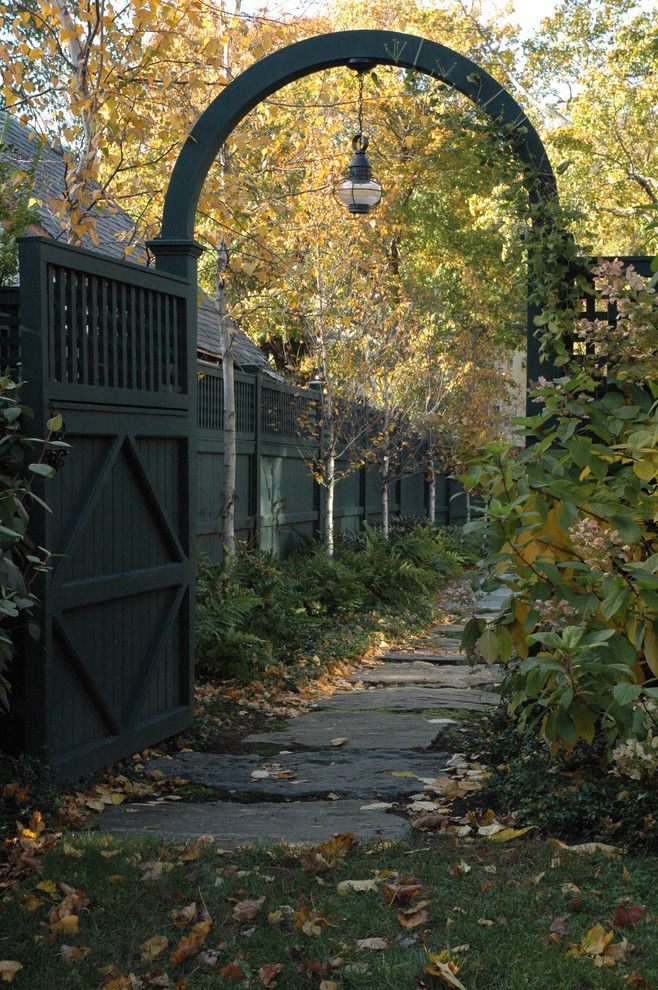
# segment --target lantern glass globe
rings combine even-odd
[[[375,178],[371,178],[363,181],[347,179],[336,188],[336,194],[338,198],[348,209],[351,214],[367,214],[380,203],[382,195],[382,186]]]

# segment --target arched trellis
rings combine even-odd
[[[366,59],[375,64],[389,65],[420,72],[441,81],[465,95],[497,124],[506,125],[519,136],[515,146],[521,166],[532,180],[528,185],[531,198],[549,200],[557,197],[556,182],[546,150],[537,132],[518,103],[496,80],[474,62],[441,44],[416,36],[385,30],[358,30],[333,33],[304,40],[273,53],[250,67],[223,90],[201,115],[181,149],[166,193],[160,237],[149,242],[159,270],[195,281],[197,260],[203,248],[194,239],[195,212],[205,179],[222,146],[242,119],[263,100],[293,81],[325,69],[347,65],[353,59]],[[539,348],[534,333],[534,307],[529,307],[527,335],[527,356],[528,378],[536,377],[539,369]]]

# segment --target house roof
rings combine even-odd
[[[62,237],[61,223],[48,205],[48,200],[63,194],[65,178],[65,164],[62,152],[42,142],[36,134],[13,117],[0,112],[0,158],[21,170],[29,171],[34,167],[34,189],[38,219],[34,233],[43,233],[56,240]],[[95,227],[99,242],[95,245],[87,235],[83,239],[81,247],[101,252],[113,258],[124,259],[128,235],[134,230],[134,224],[129,215],[119,206],[107,204],[95,211]],[[197,313],[198,350],[203,358],[217,361],[220,356],[219,319],[215,305],[208,295],[202,292]],[[234,348],[237,363],[242,367],[249,365],[255,366],[276,378],[280,377],[272,368],[262,351],[242,331],[237,332]],[[149,259],[145,246],[138,241],[130,255],[130,262],[148,264]]]

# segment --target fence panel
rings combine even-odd
[[[35,411],[34,430],[44,432],[47,418],[61,413],[71,450],[63,467],[43,491],[53,511],[35,514],[33,529],[37,541],[54,552],[52,568],[38,587],[40,639],[27,645],[25,749],[49,762],[60,776],[79,776],[184,729],[191,720],[193,653],[195,473],[194,427],[196,299],[186,281],[39,238],[26,238],[20,243],[21,335],[27,401]]]

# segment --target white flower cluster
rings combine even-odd
[[[655,735],[650,731],[644,740],[630,739],[616,747],[612,754],[612,758],[615,766],[615,772],[636,781],[651,780],[658,776],[658,735]]]

